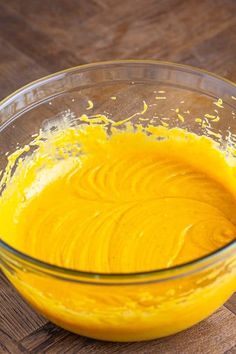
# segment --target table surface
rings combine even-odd
[[[81,64],[96,61],[116,59],[161,59],[190,64],[212,71],[236,82],[236,0],[230,0],[126,0],[91,0],[87,1],[73,0],[9,0],[0,2],[0,99],[27,83],[50,73]],[[32,310],[16,292],[4,277],[0,274],[0,353],[95,353],[174,353],[187,354],[191,353],[228,354],[236,353],[236,294],[222,307],[206,320],[188,330],[168,338],[144,343],[107,343],[89,339],[72,334],[53,325]]]

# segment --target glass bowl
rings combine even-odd
[[[187,328],[207,317],[227,300],[236,289],[236,241],[202,258],[170,268],[130,274],[98,274],[63,268],[45,263],[22,253],[0,240],[0,259],[1,269],[27,301],[42,314],[56,324],[75,333],[98,339],[116,341],[132,341],[147,340],[167,336]],[[200,135],[210,136],[223,149],[234,147],[234,132],[236,132],[236,86],[229,81],[201,70],[182,65],[156,61],[134,61],[130,60],[99,63],[80,66],[51,75],[27,85],[2,101],[0,105],[0,170],[4,170],[8,162],[7,155],[30,142],[33,135],[38,133],[40,129],[53,130],[57,121],[72,117],[71,124],[76,125],[81,123],[76,119],[86,112],[92,115],[104,114],[116,121],[132,116],[131,124],[148,124],[155,116],[155,125],[165,125],[166,118],[170,127],[180,127]],[[150,107],[142,116],[134,114],[143,110],[143,101]],[[209,130],[209,120],[214,121],[213,127]]]

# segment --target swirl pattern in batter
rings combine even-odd
[[[78,128],[65,130],[59,139],[52,138],[45,142],[44,155],[41,147],[30,160],[26,160],[24,166],[25,173],[16,174],[12,183],[12,191],[17,184],[18,196],[7,188],[1,199],[0,231],[6,241],[28,254],[44,261],[64,267],[88,271],[108,273],[137,272],[164,268],[187,262],[207,254],[223,246],[235,238],[236,232],[236,206],[233,170],[220,152],[205,138],[201,138],[185,132],[179,133],[177,128],[164,139],[158,139],[153,133],[151,137],[144,132],[114,131],[109,137],[101,126],[97,126],[78,133]],[[45,159],[44,174],[39,178],[37,172],[42,170],[40,164],[46,151],[58,152],[63,145],[67,143],[69,134],[77,141],[79,153],[52,161]]]

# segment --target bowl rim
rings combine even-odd
[[[224,82],[231,85],[236,88],[236,82],[234,82],[210,71],[200,68],[185,64],[162,60],[136,59],[125,59],[123,60],[117,60],[99,61],[86,64],[82,64],[64,69],[32,81],[24,85],[7,96],[0,101],[0,111],[8,103],[20,93],[24,93],[28,88],[32,88],[38,84],[47,82],[63,74],[71,73],[78,70],[102,66],[107,65],[109,66],[115,64],[142,64],[159,65],[180,68],[193,72],[209,76],[216,79]]]
[[[119,281],[123,279],[131,280],[132,284],[137,279],[138,279],[146,283],[148,277],[160,277],[160,280],[167,280],[182,276],[185,276],[199,270],[207,268],[218,261],[226,259],[228,254],[236,253],[236,239],[216,250],[208,254],[190,261],[167,268],[156,269],[152,270],[126,273],[111,273],[93,272],[85,271],[63,267],[48,263],[24,253],[16,249],[5,242],[0,237],[0,250],[7,253],[7,258],[13,256],[16,260],[25,262],[34,267],[42,269],[46,273],[54,272],[58,274],[58,276],[69,276],[82,278],[83,283],[83,278],[100,283],[101,280]],[[55,79],[64,74],[68,74],[80,70],[94,68],[104,66],[111,66],[117,64],[126,64],[130,65],[134,64],[163,66],[177,68],[190,72],[208,76],[224,82],[231,85],[236,89],[236,83],[233,82],[209,71],[185,64],[175,63],[170,61],[154,60],[145,60],[128,59],[124,60],[119,60],[101,61],[80,65],[62,70],[33,81],[21,87],[0,101],[0,110],[10,103],[20,94],[24,94],[28,89],[32,89],[40,84],[43,84]],[[155,279],[151,281],[157,282],[159,280]]]

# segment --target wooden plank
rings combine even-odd
[[[56,39],[54,35],[47,35],[31,26],[25,19],[24,17],[16,13],[2,3],[0,3],[0,27],[1,37],[10,42],[18,50],[22,51],[25,55],[29,56],[42,67],[50,72],[58,71],[63,69],[83,63],[82,59],[73,51],[68,49],[67,43],[62,43]],[[64,21],[62,17],[60,21]]]
[[[17,89],[32,81],[37,79],[48,74],[48,71],[43,68],[39,65],[31,58],[15,48],[9,41],[5,40],[0,36],[0,66],[1,76],[0,99],[1,99],[10,94]],[[0,11],[0,17],[1,15],[1,9]],[[1,29],[1,23],[0,26]]]
[[[225,305],[228,309],[236,315],[236,293],[233,294],[233,295],[228,301]]]
[[[2,4],[0,8],[3,17],[0,22],[1,35],[51,71],[88,61],[135,57],[140,58],[161,58],[180,61],[194,48],[205,41],[209,41],[217,35],[236,23],[235,11],[236,5],[234,1],[226,0],[224,7],[220,2],[198,1],[192,0],[188,1],[188,7],[183,1],[177,0],[159,1],[157,6],[156,0],[147,0],[144,7],[143,0],[133,0],[126,2],[121,6],[119,2],[106,2],[104,7],[95,2],[89,2],[89,6],[83,6],[84,2],[74,1],[66,7],[63,1],[42,5],[38,0],[33,2],[29,0],[25,0],[23,5],[19,0],[11,0]],[[207,68],[207,61],[205,65],[196,55],[197,64]],[[228,52],[233,53],[230,45],[224,52],[226,56]],[[14,21],[14,28],[5,25]],[[195,20],[194,22],[189,9],[194,13]],[[217,62],[220,55],[213,56]],[[222,44],[227,44],[223,39]],[[164,37],[168,34],[168,40]],[[213,49],[211,45],[206,47]]]
[[[12,286],[6,285],[1,279],[0,282],[0,330],[14,340],[18,341],[22,339],[33,331],[44,325],[47,321],[33,310],[13,288]],[[1,337],[0,340],[1,343]]]
[[[236,354],[236,346],[234,346],[234,347],[224,353],[225,354]]]
[[[43,353],[55,353],[59,351],[68,352],[76,350],[76,352],[80,352],[80,350],[84,347],[84,343],[90,342],[90,340],[84,337],[81,337],[63,330],[57,327],[50,323],[48,323],[43,326],[30,334],[24,338],[20,343],[32,353],[38,354]]]
[[[0,328],[0,353],[3,354],[26,354],[30,352],[24,348],[20,343],[16,341],[10,336],[7,333],[3,332]]]
[[[196,66],[196,65],[202,68],[207,68],[207,70],[217,73],[223,76],[228,78],[233,81],[236,81],[235,61],[236,55],[235,51],[228,50],[233,46],[236,40],[236,20],[232,25],[227,28],[210,39],[204,41],[193,48],[191,48],[184,53],[181,57],[183,62]],[[224,58],[218,54],[219,53],[224,53]],[[177,56],[177,61],[180,57]]]

